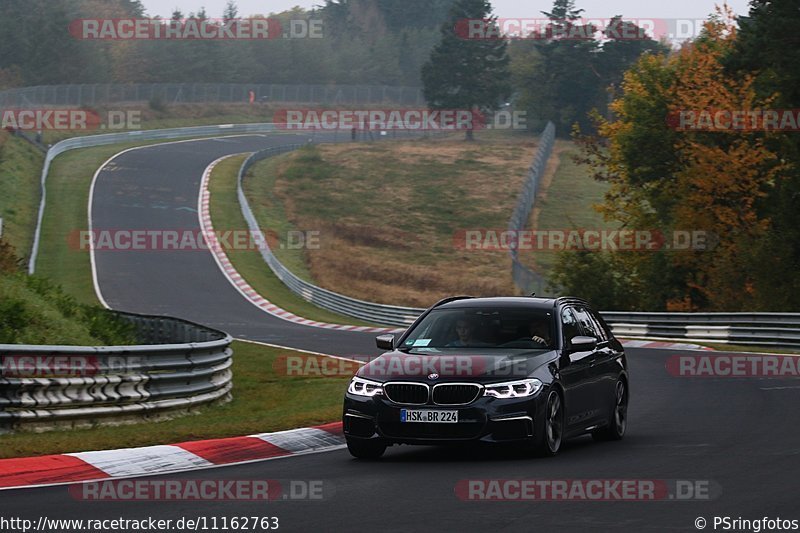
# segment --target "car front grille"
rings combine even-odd
[[[408,383],[388,383],[383,388],[388,399],[395,403],[410,405],[422,405],[428,403],[429,391],[427,386],[422,384]]]
[[[438,405],[465,405],[471,403],[477,399],[482,389],[481,385],[473,384],[442,384],[434,386],[432,394],[433,402]]]

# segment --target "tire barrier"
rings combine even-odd
[[[63,421],[93,423],[102,419],[117,418],[128,415],[147,416],[165,411],[190,408],[229,398],[232,387],[232,338],[223,332],[175,318],[116,313],[122,320],[131,324],[141,345],[104,347],[66,346],[0,345],[0,426],[6,430],[20,428],[29,425],[44,427]]]

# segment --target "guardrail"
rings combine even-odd
[[[527,178],[508,226],[509,231],[516,236],[527,226],[537,196],[541,178],[545,171],[555,144],[556,127],[552,122],[548,122],[541,136],[538,149],[528,173]],[[540,294],[543,292],[545,280],[541,275],[527,267],[519,261],[519,252],[518,248],[512,248],[510,252],[512,263],[512,278],[515,284],[523,293],[528,294],[535,292]]]
[[[111,416],[115,423],[125,416],[149,416],[167,411],[183,410],[229,398],[232,387],[232,338],[225,333],[180,319],[121,313],[117,313],[120,318],[132,324],[141,345],[108,347],[0,345],[0,427],[7,429],[27,426],[38,429],[63,423],[95,423]]]
[[[615,335],[633,339],[658,340],[681,340],[710,343],[792,348],[800,347],[800,314],[794,313],[646,313],[602,312],[603,316],[612,327]]]

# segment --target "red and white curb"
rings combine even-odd
[[[0,460],[0,490],[37,487],[182,472],[260,461],[339,449],[345,444],[341,422],[314,427],[249,436],[126,449],[86,452],[25,458]]]
[[[210,214],[210,192],[208,188],[210,176],[217,164],[233,155],[229,155],[212,162],[206,169],[202,178],[198,211],[201,229],[211,252],[224,275],[235,288],[251,303],[262,310],[281,319],[298,324],[314,327],[333,330],[374,333],[397,333],[405,329],[371,327],[335,324],[316,321],[303,318],[283,309],[264,298],[250,285],[245,281],[232,264],[216,236]]]

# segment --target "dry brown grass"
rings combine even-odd
[[[506,227],[536,147],[532,139],[503,139],[471,143],[459,141],[340,145],[324,145],[315,150],[321,158],[304,161],[302,153],[292,155],[279,165],[274,194],[283,203],[287,220],[297,229],[315,229],[321,232],[321,249],[305,251],[305,259],[314,281],[323,287],[365,300],[409,306],[427,306],[443,297],[455,294],[485,296],[517,294],[510,275],[511,262],[507,253],[499,251],[466,251],[455,245],[455,235],[459,230],[487,228],[501,230]]]

